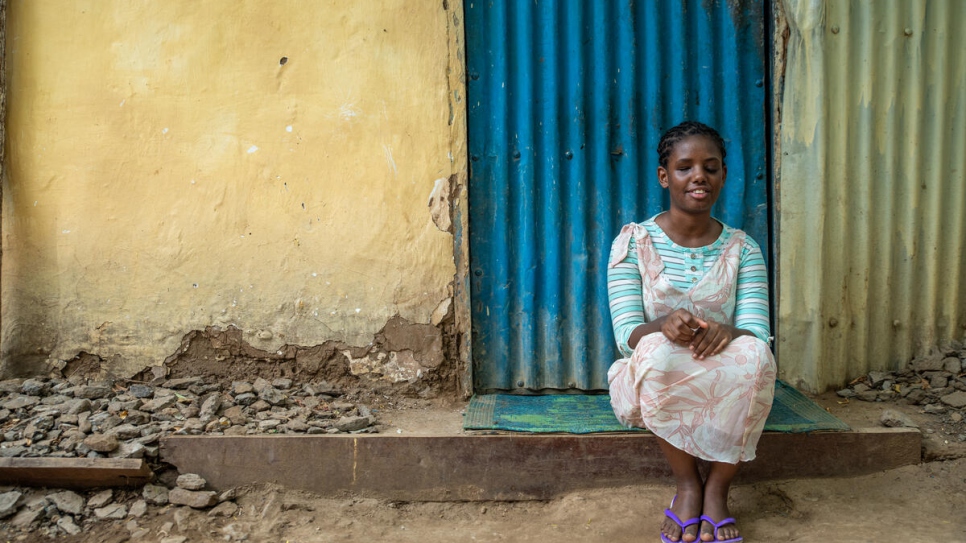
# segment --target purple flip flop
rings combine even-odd
[[[736,524],[736,519],[732,517],[728,517],[717,523],[707,515],[701,515],[700,520],[708,522],[710,524],[714,527],[713,535],[715,543],[739,543],[743,542],[743,537],[739,536],[735,538],[724,540],[718,540],[718,530],[723,526],[730,524]],[[700,538],[700,531],[699,533],[699,540]]]
[[[688,521],[683,521],[669,508],[672,507],[676,499],[676,495],[672,499],[670,507],[664,510],[665,515],[679,526],[682,531],[682,539],[684,534],[684,530],[691,525],[699,524],[701,519],[697,517],[686,520]],[[665,534],[661,533],[661,539],[663,543],[682,543],[682,540],[674,541],[668,538]],[[691,543],[700,543],[699,540],[700,533],[698,533],[695,542]]]

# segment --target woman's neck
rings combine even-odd
[[[723,228],[721,223],[711,217],[710,213],[704,214],[696,214],[684,213],[672,208],[656,217],[655,221],[675,244],[685,247],[702,247],[712,244],[720,235]]]

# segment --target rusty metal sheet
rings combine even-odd
[[[959,0],[906,0],[893,2],[785,0],[775,3],[780,9],[778,39],[787,34],[787,47],[780,43],[776,51],[787,51],[778,68],[784,70],[780,112],[780,164],[777,189],[778,241],[777,353],[781,378],[801,389],[819,392],[871,371],[901,368],[914,356],[941,342],[963,338],[966,326],[966,119],[966,3]]]

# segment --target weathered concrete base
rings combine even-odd
[[[162,459],[176,466],[181,473],[196,473],[205,478],[213,489],[223,490],[251,483],[273,483],[330,496],[350,494],[376,498],[410,501],[509,500],[546,499],[580,489],[670,482],[670,474],[653,434],[599,434],[580,436],[573,435],[345,436],[169,436],[162,441]],[[742,466],[740,482],[782,479],[862,475],[920,462],[920,434],[917,430],[884,428],[837,433],[793,434],[764,434],[758,446],[758,460]]]
[[[20,485],[38,487],[82,489],[104,487],[139,487],[151,481],[154,474],[143,459],[80,458],[0,458],[0,484],[9,485]]]

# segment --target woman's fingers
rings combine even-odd
[[[693,357],[697,359],[702,359],[709,355],[714,355],[719,353],[727,346],[731,339],[727,331],[722,327],[714,324],[702,329],[692,341],[691,346],[693,353]]]

